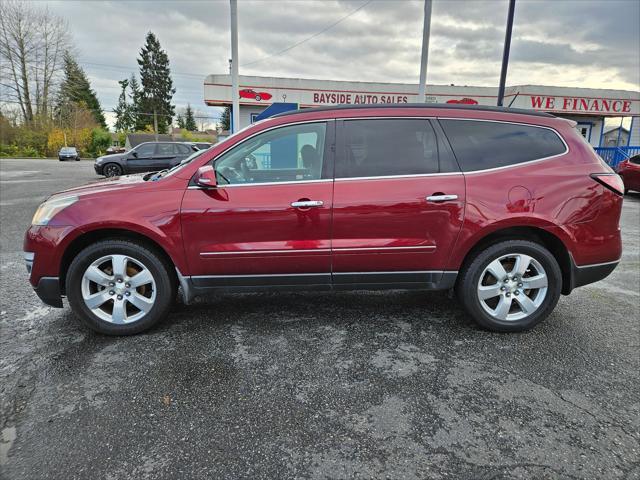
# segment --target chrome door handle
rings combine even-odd
[[[443,195],[437,195],[427,196],[426,199],[429,202],[442,202],[446,201],[457,200],[458,196],[454,194],[448,195]]]
[[[304,208],[319,207],[323,206],[323,201],[315,200],[309,200],[307,201],[299,201],[293,202],[291,203],[291,207],[298,208]]]

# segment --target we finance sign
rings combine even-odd
[[[562,112],[573,113],[590,113],[602,115],[618,115],[622,116],[638,113],[638,100],[607,98],[573,97],[557,96],[529,95],[530,103],[528,107],[537,110]]]

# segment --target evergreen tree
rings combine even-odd
[[[116,119],[114,127],[117,132],[128,132],[133,130],[135,126],[135,120],[132,113],[132,106],[127,101],[127,89],[129,86],[129,79],[125,79],[118,82],[121,88],[121,92],[118,101],[118,103],[114,111],[116,115]]]
[[[231,107],[229,106],[225,106],[221,116],[220,122],[222,130],[226,130],[228,131],[230,130],[230,126],[231,120],[230,121],[231,113]]]
[[[185,127],[185,122],[184,117],[180,114],[178,114],[177,117],[177,122],[178,126],[180,129],[184,129]]]
[[[197,131],[197,127],[195,119],[193,110],[190,105],[189,103],[186,108],[184,122],[184,128],[189,131]]]
[[[63,60],[64,66],[64,74],[60,87],[56,109],[58,114],[63,121],[68,124],[72,122],[72,116],[78,109],[85,109],[90,111],[96,121],[101,127],[106,128],[106,122],[98,99],[95,92],[91,88],[88,78],[83,70],[69,52],[65,52]]]
[[[143,113],[151,114],[146,116],[145,125],[154,123],[154,113],[157,120],[158,133],[166,133],[174,115],[175,106],[170,103],[175,92],[170,74],[169,61],[167,54],[161,47],[157,37],[150,31],[146,37],[146,41],[140,52],[138,63],[140,67],[140,80],[142,88],[140,106]]]
[[[130,106],[130,113],[133,125],[132,129],[136,131],[145,131],[150,118],[151,118],[151,124],[153,121],[151,117],[144,115],[141,114],[143,108],[141,104],[142,96],[140,85],[134,74],[132,74],[129,80],[130,98],[131,101]]]

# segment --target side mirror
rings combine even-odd
[[[201,167],[198,169],[195,177],[195,181],[198,186],[205,188],[215,188],[217,185],[217,180],[215,172],[213,166],[209,165]]]
[[[135,150],[131,152],[131,156],[136,157],[137,159],[138,155],[138,154]]]

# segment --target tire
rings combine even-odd
[[[490,246],[479,252],[465,264],[460,275],[456,288],[459,299],[467,311],[481,327],[498,332],[518,332],[530,329],[546,318],[554,309],[559,299],[562,287],[562,275],[561,270],[554,256],[543,246],[534,242],[523,240],[508,240]],[[522,275],[522,267],[518,268],[519,265],[530,266]],[[533,288],[527,289],[527,284]]]
[[[257,101],[261,101],[262,98],[261,95],[260,96],[259,94],[255,96],[255,100]]]
[[[133,335],[149,329],[166,317],[177,294],[176,280],[172,273],[172,267],[155,252],[143,246],[127,240],[112,239],[98,242],[84,249],[75,257],[68,270],[66,280],[66,294],[72,310],[85,325],[96,332],[108,335]],[[138,285],[134,282],[135,278],[143,278]],[[143,277],[135,277],[136,274],[144,273]],[[125,273],[120,277],[118,270]],[[87,302],[95,304],[90,308]],[[122,267],[116,268],[116,262]]]
[[[74,160],[79,161],[81,160],[80,157],[75,157],[77,158]]]
[[[123,171],[121,166],[117,164],[113,163],[107,163],[107,164],[103,166],[103,173],[105,177],[114,177],[122,175]]]

